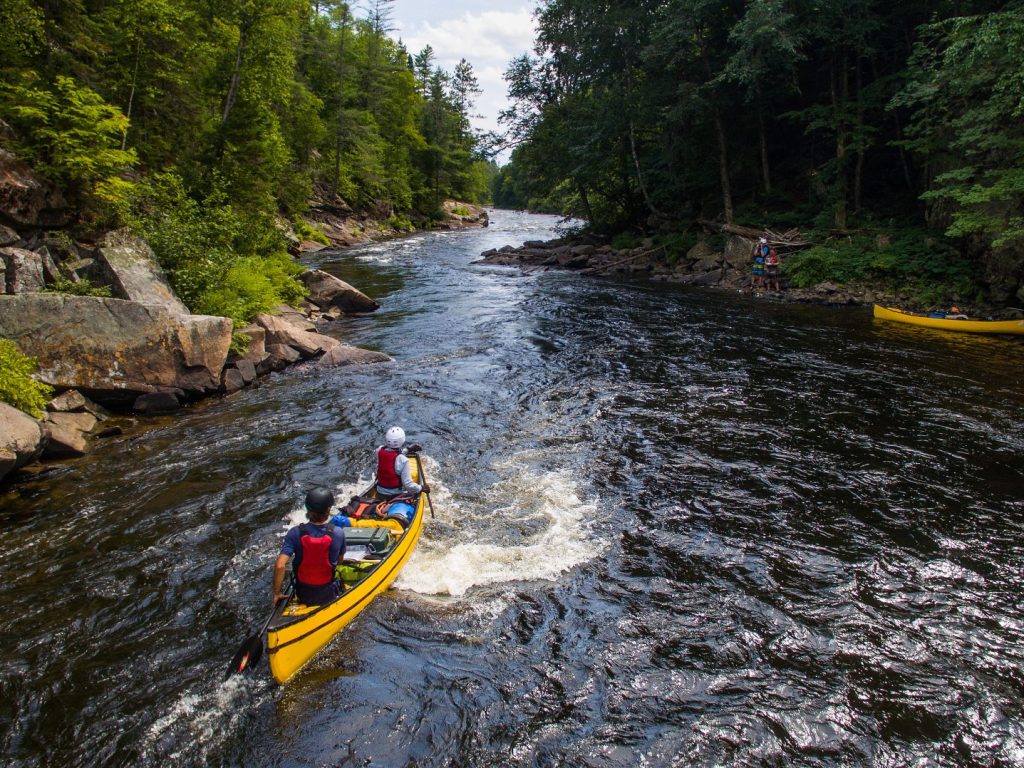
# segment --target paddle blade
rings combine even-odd
[[[225,680],[235,674],[242,674],[256,667],[263,654],[263,641],[261,635],[252,635],[243,642],[233,658],[225,675]]]

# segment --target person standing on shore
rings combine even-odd
[[[765,269],[767,281],[767,289],[771,291],[774,283],[774,290],[781,293],[781,286],[778,272],[780,264],[780,258],[776,248],[773,245],[769,250],[765,262]]]
[[[764,287],[765,263],[768,251],[767,242],[765,238],[760,238],[754,247],[752,271],[752,281],[751,283],[753,291]]]

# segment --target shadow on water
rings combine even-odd
[[[865,311],[773,304],[736,295],[472,265],[482,250],[551,236],[554,219],[499,211],[488,230],[424,235],[315,257],[316,263],[382,301],[380,312],[333,323],[330,332],[349,342],[387,351],[396,363],[368,368],[292,369],[250,389],[115,437],[93,456],[4,491],[0,516],[3,621],[7,652],[0,664],[0,750],[10,765],[582,765],[1007,765],[1024,763],[1022,606],[1024,539],[1024,346],[1013,340],[955,337],[873,322]],[[270,565],[306,487],[328,481],[344,496],[367,480],[372,447],[393,421],[426,447],[437,512],[399,581],[284,689],[262,676],[220,682],[221,673],[238,643],[267,611]]]

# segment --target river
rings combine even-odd
[[[8,766],[337,766],[1024,765],[1024,345],[1016,340],[947,334],[873,321],[868,311],[767,303],[716,291],[471,265],[484,249],[552,236],[555,218],[497,211],[486,230],[428,234],[312,259],[381,301],[379,313],[338,321],[332,334],[394,356],[396,363],[355,369],[292,368],[242,392],[134,427],[90,456],[0,492],[0,605],[5,649],[0,664],[0,762]],[[328,483],[343,497],[369,478],[372,449],[392,422],[424,446],[436,513],[400,579],[286,687],[274,686],[266,673],[221,682],[237,645],[268,612],[271,563],[308,487]]]

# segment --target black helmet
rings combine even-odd
[[[319,517],[325,516],[335,504],[335,498],[333,493],[328,488],[318,487],[307,492],[305,499],[305,505],[308,515]]]

